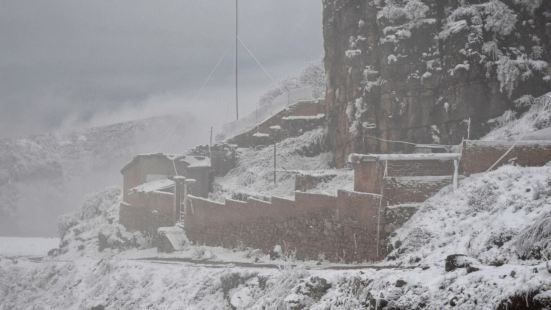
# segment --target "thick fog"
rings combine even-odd
[[[60,0],[41,1],[19,0],[0,0],[0,7],[0,117],[0,137],[13,137],[76,126],[102,124],[163,113],[171,109],[182,111],[192,109],[204,116],[206,112],[213,122],[228,121],[233,117],[234,0],[126,0],[110,1],[106,0],[84,1]],[[321,18],[321,0],[240,0],[240,24],[241,38],[277,80],[322,57]],[[241,90],[243,111],[250,111],[259,95],[273,84],[241,48]],[[197,97],[198,90],[217,61],[227,52],[226,58],[203,92]]]
[[[73,1],[69,0],[32,1],[26,0],[0,0],[0,235],[55,235],[58,216],[79,209],[84,196],[109,186],[121,186],[120,169],[134,154],[144,152],[182,152],[194,145],[208,142],[210,125],[219,130],[223,124],[234,120],[235,0],[116,0]],[[300,72],[304,67],[322,58],[321,0],[240,0],[240,37],[276,81]],[[242,116],[254,109],[259,97],[277,83],[267,77],[242,46],[240,52],[240,91]],[[165,115],[173,117],[93,130],[88,128]],[[220,58],[220,64],[209,83],[204,83]]]

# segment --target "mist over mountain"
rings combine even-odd
[[[191,131],[197,124],[194,118],[184,115],[174,115],[151,118],[61,133],[52,133],[15,139],[0,139],[0,235],[39,236],[52,236],[57,234],[57,222],[60,215],[74,210],[85,195],[112,185],[119,185],[122,181],[119,169],[136,154],[154,152],[183,152],[195,143],[199,143],[196,129],[192,135]]]

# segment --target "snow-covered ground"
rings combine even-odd
[[[478,260],[484,265],[498,265],[509,263],[529,264],[534,259],[551,259],[551,231],[543,231],[534,236],[529,233],[534,227],[540,225],[538,221],[545,219],[551,221],[551,165],[544,167],[532,167],[524,168],[512,166],[504,166],[493,172],[476,175],[461,181],[458,190],[454,191],[449,187],[444,189],[438,194],[426,201],[410,221],[401,228],[393,239],[393,243],[399,242],[400,246],[391,256],[396,255],[402,264],[419,261],[432,264],[442,264],[447,255],[456,254],[465,254]]]
[[[42,257],[47,255],[49,251],[58,247],[59,245],[59,238],[31,238],[9,237],[0,237],[0,257],[16,257],[25,256]]]
[[[423,204],[416,215],[398,231],[392,241],[399,246],[386,261],[372,267],[311,262],[301,263],[285,257],[272,260],[269,256],[252,249],[225,249],[186,245],[183,251],[171,254],[160,254],[154,249],[146,249],[148,243],[138,234],[129,234],[117,222],[117,210],[120,200],[120,190],[109,189],[89,198],[80,212],[64,219],[60,253],[38,262],[22,258],[0,259],[0,309],[88,309],[98,306],[113,309],[159,308],[165,309],[447,309],[455,305],[453,309],[494,309],[503,301],[517,295],[531,302],[535,298],[545,299],[551,287],[551,267],[547,262],[550,257],[551,215],[551,166],[540,168],[525,168],[506,166],[488,174],[472,176],[461,181],[459,190],[454,192],[448,187]],[[454,270],[446,271],[446,257],[456,254],[467,255],[460,260],[467,263]],[[133,246],[144,249],[128,249]]]
[[[551,140],[551,92],[538,98],[533,98],[529,96],[520,101],[530,101],[526,104],[530,107],[527,112],[519,116],[516,113],[509,111],[492,121],[497,127],[486,135],[482,140]]]
[[[544,167],[532,168],[505,166],[486,174],[478,174],[461,180],[458,191],[448,187],[420,205],[418,212],[392,236],[390,243],[395,247],[385,261],[370,266],[333,264],[321,261],[298,262],[292,257],[274,257],[250,248],[228,249],[184,244],[182,251],[168,254],[152,249],[150,239],[139,233],[129,233],[118,222],[118,210],[122,192],[116,188],[110,188],[89,197],[78,212],[64,217],[59,228],[62,234],[58,252],[41,260],[22,257],[25,247],[20,248],[20,254],[0,256],[0,309],[208,309],[505,309],[509,309],[507,302],[520,302],[527,309],[550,309],[551,299],[551,163]],[[216,179],[217,189],[212,198],[221,199],[239,193],[258,195],[292,197],[294,190],[294,173],[338,175],[330,181],[320,185],[312,191],[334,195],[338,189],[352,189],[352,171],[330,169],[331,155],[320,150],[320,143],[324,138],[323,130],[315,130],[278,144],[278,183],[273,185],[273,149],[239,149],[239,165],[225,177]],[[520,118],[510,119],[488,135],[488,139],[513,139],[549,128],[549,105],[541,101]]]
[[[276,168],[277,182],[274,184],[274,151],[272,147],[267,147],[258,150],[251,148],[238,149],[239,165],[225,176],[215,180],[215,191],[211,197],[220,200],[230,196],[234,193],[246,194],[256,196],[276,196],[284,198],[293,197],[295,188],[295,176],[297,172],[317,171],[330,169],[330,164],[333,156],[327,152],[320,152],[325,133],[323,129],[317,129],[305,133],[301,136],[287,139],[277,144],[276,157]]]

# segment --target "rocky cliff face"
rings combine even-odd
[[[324,0],[325,63],[327,75],[327,87],[326,100],[330,143],[335,153],[336,164],[342,167],[349,152],[410,152],[412,145],[381,140],[397,140],[421,143],[457,144],[464,138],[479,138],[491,128],[491,120],[510,109],[525,109],[535,97],[551,90],[551,77],[548,63],[551,58],[551,1],[532,0]]]

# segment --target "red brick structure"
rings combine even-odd
[[[197,244],[232,248],[245,246],[272,252],[278,245],[286,255],[294,255],[299,259],[326,259],[333,262],[353,262],[376,261],[384,258],[389,249],[388,237],[417,211],[417,206],[446,186],[456,183],[460,173],[467,174],[485,171],[497,161],[496,167],[514,159],[517,164],[528,166],[541,166],[551,160],[551,141],[520,142],[508,153],[512,143],[494,142],[464,141],[461,153],[372,154],[368,155],[352,154],[349,159],[354,167],[354,192],[339,190],[337,197],[296,191],[294,200],[272,197],[269,202],[250,198],[246,201],[226,200],[223,204],[198,197],[206,191],[201,178],[193,186],[185,177],[192,175],[199,178],[206,177],[205,165],[183,163],[185,157],[168,158],[157,155],[146,155],[135,160],[122,170],[125,177],[125,197],[121,209],[121,223],[131,230],[144,230],[154,232],[160,226],[171,226],[179,220],[179,209],[184,201],[184,229],[188,239]],[[315,177],[311,176],[299,176],[295,185],[307,191],[331,175]],[[169,178],[157,183],[147,182],[147,175],[165,174]],[[170,177],[169,162],[177,173]]]
[[[453,183],[453,176],[419,176],[417,177],[388,177],[384,178],[383,193],[386,202],[390,205],[396,205],[414,203],[420,203],[425,201],[443,188]]]
[[[370,155],[352,154],[348,160],[354,165],[354,189],[359,192],[376,193],[380,194],[385,192],[384,196],[390,199],[396,195],[408,196],[414,193],[419,197],[429,197],[444,186],[451,184],[452,180],[451,178],[454,174],[460,158],[460,154],[454,153],[429,153],[425,154],[368,154]],[[408,201],[404,201],[405,199],[398,199],[401,203],[412,202],[423,202],[418,198]],[[399,194],[396,190],[404,192]],[[450,178],[442,178],[446,176]]]
[[[401,217],[395,213],[408,213],[402,218],[409,218],[413,208],[392,211],[380,204],[380,196],[363,193],[340,191],[337,197],[315,194],[296,192],[295,201],[274,197],[268,202],[252,199],[245,202],[228,200],[223,204],[196,197],[190,197],[190,202],[186,209],[185,222],[185,230],[188,238],[195,243],[213,246],[235,247],[244,246],[260,249],[269,253],[279,244],[286,255],[295,255],[299,259],[316,259],[323,258],[335,262],[353,262],[374,261],[382,259],[385,254],[386,244],[385,239],[392,230],[384,216]]]
[[[462,143],[461,170],[463,174],[468,175],[487,171],[495,163],[494,169],[505,164],[512,162],[521,166],[542,166],[551,160],[551,141],[522,141],[518,142],[510,141],[489,141],[467,140]],[[514,145],[510,152],[503,156],[513,145]]]
[[[180,156],[160,154],[148,154],[137,156],[122,169],[123,179],[123,200],[121,204],[119,213],[120,223],[130,231],[143,231],[155,235],[159,227],[173,226],[180,220],[181,204],[187,191],[197,196],[207,196],[209,191],[211,179],[210,161],[207,157],[195,156]]]

